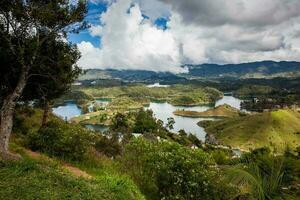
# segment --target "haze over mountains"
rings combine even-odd
[[[188,68],[189,73],[181,74],[173,74],[169,72],[157,72],[142,70],[121,70],[107,69],[109,70],[93,69],[87,70],[85,74],[80,77],[79,80],[85,80],[108,79],[119,79],[127,81],[141,81],[150,79],[153,80],[170,80],[186,78],[188,79],[207,78],[205,79],[216,78],[264,78],[287,77],[300,77],[300,62],[290,61],[283,61],[279,62],[271,61],[262,61],[260,62],[256,62],[236,64],[228,64],[222,65],[214,64],[186,65],[181,67]]]

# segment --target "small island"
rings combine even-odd
[[[203,112],[192,111],[184,110],[177,110],[173,113],[178,116],[197,118],[230,118],[239,116],[243,113],[237,109],[230,106],[231,105],[224,104],[208,110]]]

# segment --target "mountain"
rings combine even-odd
[[[185,66],[190,70],[187,76],[192,77],[210,77],[214,78],[223,77],[246,78],[264,78],[281,77],[300,76],[300,62],[288,61],[275,62],[273,61],[263,61],[259,62],[255,62],[236,64],[227,64],[223,65],[213,64],[189,65]]]
[[[206,78],[263,78],[286,77],[300,77],[300,62],[288,61],[274,62],[276,61],[263,61],[259,62],[255,62],[236,64],[228,64],[224,65],[212,64],[207,64],[193,65],[189,64],[182,66],[188,68],[189,72],[185,74],[174,74],[167,72],[157,72],[142,70],[117,70],[109,69],[105,70],[97,69],[92,69],[85,71],[87,72],[78,79],[82,81],[85,80],[112,79],[121,80],[127,82],[160,82],[164,81],[169,82],[173,82],[184,81],[185,79]]]
[[[110,69],[106,70],[94,69],[89,69],[91,70],[87,70],[85,74],[80,77],[79,76],[79,80],[86,80],[107,79],[113,79],[126,81],[131,82],[155,82],[177,80],[181,80],[186,78],[173,74],[169,72],[158,72],[142,70],[116,70]]]

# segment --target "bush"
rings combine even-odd
[[[101,153],[109,157],[116,157],[116,156],[121,154],[122,148],[121,144],[119,142],[119,137],[117,133],[111,133],[110,137],[103,136],[96,141],[95,146],[96,150]]]
[[[130,175],[146,196],[150,199],[176,199],[183,200],[188,199],[192,200],[201,199],[219,199],[220,194],[225,193],[224,191],[220,192],[220,188],[224,188],[216,182],[221,180],[221,178],[217,176],[217,172],[214,167],[214,162],[208,154],[199,149],[198,150],[194,150],[182,146],[176,143],[168,142],[149,142],[143,139],[134,139],[125,148],[125,152],[121,159],[121,163],[124,171]]]
[[[83,159],[87,151],[94,145],[92,141],[94,141],[95,137],[94,133],[85,129],[78,125],[73,125],[67,124],[58,120],[54,120],[49,122],[45,128],[42,128],[37,131],[33,131],[29,132],[27,139],[27,146],[33,150],[43,152],[53,156],[57,156],[66,159],[75,160],[79,160]]]

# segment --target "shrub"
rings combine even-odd
[[[40,151],[51,155],[73,160],[79,160],[83,159],[85,155],[89,148],[93,146],[93,141],[95,137],[94,133],[85,129],[78,125],[73,125],[67,124],[58,120],[54,120],[49,122],[46,127],[42,128],[37,131],[33,131],[29,132],[27,139],[27,144],[29,148],[36,151]]]
[[[101,153],[109,157],[116,157],[116,156],[121,154],[122,148],[121,144],[119,142],[119,137],[117,133],[111,133],[110,138],[103,136],[96,141],[95,146],[96,150]]]
[[[192,200],[201,199],[218,199],[221,192],[219,192],[220,186],[215,180],[221,180],[220,177],[216,178],[217,172],[214,167],[214,162],[208,154],[199,149],[197,150],[193,150],[176,143],[170,142],[149,142],[143,139],[134,139],[125,148],[125,152],[121,159],[121,163],[124,171],[130,175],[145,195],[147,195],[149,199],[176,199],[183,200],[188,199]]]

